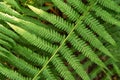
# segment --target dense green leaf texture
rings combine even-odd
[[[81,0],[0,0],[0,80],[94,80],[98,79],[103,80],[112,80],[112,76],[115,76],[119,80],[120,74],[120,20],[119,15],[120,17],[120,11],[119,0],[85,0],[87,1]]]

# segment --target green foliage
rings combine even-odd
[[[118,80],[120,76],[120,38],[120,11],[119,0],[86,0],[86,2],[82,0],[65,0],[67,1],[61,0],[2,0],[0,3],[0,79],[3,80],[9,79],[12,80],[82,80],[93,80],[97,78],[101,80],[112,80],[112,76],[116,76]],[[99,75],[103,75],[100,78]]]

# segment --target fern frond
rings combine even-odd
[[[95,12],[96,10],[96,15],[101,17],[103,20],[108,22],[114,25],[119,26],[120,26],[120,22],[116,19],[109,13],[101,8],[102,7],[96,6],[94,8]],[[108,18],[109,18],[109,19],[108,20]]]
[[[105,29],[103,25],[102,25],[90,14],[86,16],[86,19],[84,19],[85,24],[89,25],[91,29],[95,32],[100,36],[113,45],[117,45],[116,44],[115,42]],[[77,12],[83,13],[87,8],[82,2],[77,0],[78,1],[74,0],[68,0],[68,3],[76,9],[79,11]],[[96,5],[91,9],[93,10]],[[95,10],[97,10],[96,8]],[[99,25],[99,29],[98,27]],[[82,6],[81,7],[81,5],[82,5]],[[101,34],[101,32],[102,32],[102,33]]]
[[[64,27],[64,28],[67,28],[68,27],[68,28],[71,28],[68,25],[61,22],[61,23],[59,23],[61,20],[60,18],[59,19],[54,17],[54,18],[52,17],[52,18],[49,17],[48,18],[46,18],[46,16],[48,16],[49,15],[50,16],[51,15],[46,13],[46,16],[44,15],[43,17],[41,10],[39,11],[39,9],[37,9],[31,6],[31,7],[29,6],[33,11],[35,11],[37,14],[41,14],[39,16],[41,16],[49,21],[52,23],[57,27],[60,28],[60,26],[62,26],[62,29]],[[80,41],[79,44],[81,44],[81,42],[82,42],[82,45],[81,46],[84,46],[85,43],[84,41]],[[74,40],[77,42],[73,37],[71,37],[72,38],[72,40],[70,40],[71,41],[71,43],[74,43]],[[85,50],[86,48],[83,49],[83,48],[79,49],[81,51],[81,50],[84,50],[87,51],[87,50]],[[56,24],[53,23],[57,22]],[[85,53],[84,51],[81,52]],[[74,47],[78,49],[77,47]],[[89,54],[88,55],[87,57],[89,56]],[[62,26],[64,24],[64,26]],[[68,31],[69,29],[67,29]],[[74,37],[76,37],[75,35]],[[51,19],[51,20],[48,20]],[[69,38],[68,41],[69,41]],[[62,23],[62,25],[61,24]],[[93,53],[95,53],[93,52]],[[91,56],[91,57],[93,57]],[[95,61],[93,60],[93,61]],[[44,13],[45,13],[45,12]],[[53,16],[53,15],[52,15]],[[44,16],[45,16],[45,17]],[[54,19],[54,20],[53,20]],[[57,21],[58,21],[58,22]],[[64,21],[65,22],[65,21]],[[65,26],[65,27],[64,26]],[[67,31],[66,31],[67,32]],[[74,39],[74,40],[73,40]],[[78,44],[78,43],[77,43]],[[80,47],[79,48],[80,48]],[[89,53],[89,52],[88,52]],[[108,53],[109,54],[109,53]],[[112,57],[112,56],[111,56]],[[91,59],[91,58],[90,59]],[[98,62],[97,63],[98,63]]]
[[[44,66],[44,62],[45,64],[48,59],[48,58],[43,57],[43,58],[36,53],[35,53],[29,49],[28,49],[25,47],[18,45],[14,47],[14,51],[18,53],[16,54],[18,54],[23,57],[26,59],[24,60],[27,60],[31,62],[35,65],[38,65],[40,68],[43,64]],[[47,78],[45,79],[52,80],[57,80],[53,74],[52,73],[50,69],[49,70],[49,66],[47,66],[47,68],[43,71],[43,75]],[[28,58],[28,56],[29,56],[29,57]]]
[[[31,80],[22,76],[18,73],[17,72],[10,69],[8,69],[1,64],[0,65],[0,70],[1,74],[5,75],[7,77],[13,80]],[[1,53],[1,52],[0,51],[0,53]]]
[[[29,64],[23,60],[19,58],[18,58],[14,55],[8,51],[4,49],[4,51],[1,46],[0,51],[4,52],[5,53],[1,55],[4,55],[1,57],[6,58],[6,61],[17,67],[19,69],[23,71],[23,75],[24,73],[26,76],[25,72],[29,73],[26,75],[32,76],[30,77],[34,76],[35,73],[38,72],[38,69]],[[20,62],[21,62],[21,63],[20,64]]]
[[[12,45],[11,45],[7,42],[1,39],[0,40],[0,44],[5,47],[8,48],[12,48]]]
[[[84,37],[84,38],[89,38],[86,40],[89,41],[92,45],[95,46],[95,48],[97,48],[104,53],[110,56],[110,57],[114,57],[110,53],[94,35],[94,34],[92,34],[92,32],[91,32],[92,36],[88,34],[88,31],[87,30],[84,30],[83,29],[82,30],[79,28],[80,30],[79,30],[80,33],[83,30],[84,33],[86,33],[87,35],[85,36],[85,34],[81,34],[83,38]],[[66,5],[65,3],[59,0],[59,3],[56,0],[52,0],[56,4],[56,6],[58,6],[59,7],[59,9],[64,9],[61,11],[66,12],[65,14],[68,15],[68,17],[71,17],[72,21],[77,20],[78,17],[79,17],[79,14],[76,13],[75,12],[74,10],[71,9],[68,9],[68,8],[72,8]],[[76,15],[77,14],[78,16],[75,16],[75,18],[69,14],[72,11],[73,13],[71,14]],[[91,19],[88,16],[86,20]],[[92,22],[93,24],[96,24]],[[94,38],[91,38],[93,36]],[[90,40],[90,38],[93,40]],[[87,21],[85,22],[88,23]],[[97,46],[96,44],[98,44]],[[78,24],[81,25],[81,24]],[[94,42],[94,43],[91,42]],[[96,44],[93,44],[96,43]],[[87,31],[85,32],[85,31]],[[67,13],[67,14],[66,13]],[[73,19],[72,18],[73,18]],[[82,27],[81,27],[82,28]],[[84,28],[85,29],[85,28]],[[78,31],[78,30],[77,31]],[[90,31],[89,32],[90,32]],[[87,36],[87,37],[86,36]],[[115,42],[114,42],[115,43]]]
[[[120,8],[119,10],[120,6],[116,3],[114,2],[116,1],[110,0],[101,0],[97,1],[100,2],[98,3],[110,9],[119,13],[120,13]]]
[[[0,33],[0,39],[4,40],[10,43],[12,43],[10,44],[14,46],[15,45],[15,41],[7,36],[3,34]]]
[[[12,28],[16,31],[22,36],[26,39],[31,43],[32,42],[33,45],[35,45],[36,47],[42,48],[44,50],[48,51],[49,53],[52,53],[57,48],[54,46],[51,47],[51,44],[48,43],[39,38],[38,38],[36,36],[33,35],[32,37],[33,37],[33,39],[31,39],[29,38],[32,35],[30,33],[27,33],[25,30],[21,29],[19,27],[16,27],[11,24],[8,24],[11,25]],[[52,63],[62,69],[62,68],[65,69],[66,73],[62,73],[62,71],[64,71],[64,70],[60,70],[58,69],[58,71],[61,73],[61,75],[65,77],[65,79],[71,79],[71,80],[75,79],[71,76],[71,74],[69,73],[69,71],[67,71],[67,69],[61,64],[61,62],[60,62],[61,60],[60,60],[57,58],[58,59],[58,62],[57,63],[54,63],[55,61]],[[24,32],[26,32],[27,34],[26,34],[28,37],[26,37],[24,36]],[[61,65],[59,65],[57,63],[60,63]],[[34,42],[37,40],[37,43]],[[49,47],[47,46],[46,45],[49,45]],[[67,76],[69,74],[69,77]],[[23,32],[20,31],[23,31]],[[42,43],[45,43],[45,44]],[[21,34],[21,33],[23,33]],[[47,44],[45,45],[45,44]],[[28,39],[29,39],[29,40]],[[55,58],[56,59],[56,58]],[[54,60],[54,59],[53,59]],[[56,64],[57,64],[57,65]]]
[[[47,52],[51,53],[55,52],[55,53],[58,51],[55,51],[59,49],[60,48],[56,46],[52,46],[51,44],[44,41],[39,38],[37,38],[37,37],[33,35],[33,36],[32,35],[28,33],[24,30],[9,23],[8,23],[12,28],[27,40],[34,45],[35,45],[35,46],[47,51]],[[70,52],[68,53],[66,52],[67,55],[64,55],[64,50],[62,50],[61,54],[62,52],[62,54],[65,58],[77,72],[78,70],[76,69],[80,69],[82,71],[82,75],[79,71],[78,73],[80,76],[87,80],[90,78],[86,77],[83,76],[85,75],[88,76],[87,75],[81,67],[82,66],[74,66],[76,63],[76,65],[80,64],[76,62],[78,61],[74,61],[76,59],[73,57],[69,58],[70,54]],[[34,39],[29,39],[30,37],[34,37],[32,38]],[[64,49],[67,51],[69,50],[66,50],[66,48],[62,48]],[[23,35],[26,34],[25,36]],[[29,37],[24,37],[27,36]],[[73,61],[71,61],[72,59]],[[48,45],[50,46],[47,46]],[[83,74],[84,72],[84,75]]]
[[[0,23],[0,33],[2,33],[8,36],[13,39],[18,40],[19,38],[19,36],[12,31],[8,29],[2,25]],[[6,32],[7,32],[7,33],[6,34]]]
[[[25,21],[20,19],[13,16],[9,16],[8,14],[1,13],[0,17],[1,16],[2,16],[1,19],[7,21],[8,21],[12,23],[21,25],[22,28],[23,26],[23,28],[28,30],[28,31],[36,33],[37,35],[42,37],[46,39],[52,40],[56,42],[60,42],[63,38],[63,37],[59,35],[61,34],[59,34],[53,30],[49,29],[51,30],[47,29],[46,29],[35,24],[34,23]],[[3,18],[2,19],[2,17],[3,17]],[[26,24],[27,24],[27,25],[26,26]],[[27,27],[24,27],[25,26]],[[31,29],[31,27],[32,27],[32,28]]]
[[[21,15],[16,11],[12,9],[11,8],[11,7],[3,2],[0,2],[0,9],[1,7],[0,11],[5,13],[9,13],[10,15],[19,16]]]
[[[120,11],[119,9],[120,5],[118,0],[89,0],[85,1],[81,0],[38,0],[23,0],[1,0],[0,3],[0,80],[4,80],[8,79],[13,80],[80,80],[93,80],[98,78],[101,80],[112,80],[112,76],[119,77],[120,73],[119,55],[120,51],[120,28],[119,15]]]
[[[14,7],[19,10],[21,10],[19,6],[15,0],[10,0],[12,1],[6,0],[3,1],[6,3],[12,5],[12,7]]]

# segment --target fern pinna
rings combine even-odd
[[[120,34],[119,36],[120,30],[120,11],[119,0],[1,0],[0,3],[0,79],[3,80],[9,79],[7,80],[114,80],[114,76],[118,80],[120,79],[120,58],[119,60],[120,52]]]

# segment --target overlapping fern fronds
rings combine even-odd
[[[120,63],[119,59],[120,53],[120,45],[119,47],[120,41],[120,34],[119,36],[120,30],[120,18],[117,16],[120,16],[120,7],[118,1],[108,0],[88,0],[85,2],[82,0],[39,0],[2,0],[0,3],[0,79],[3,80],[9,79],[12,80],[93,80],[97,78],[104,80],[112,80],[112,76],[116,75],[116,77],[120,77]],[[52,14],[49,10],[53,11]],[[58,15],[57,11],[60,13]],[[44,6],[47,4],[48,6]]]

